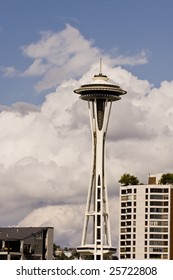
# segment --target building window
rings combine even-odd
[[[125,248],[121,248],[120,251],[121,252],[125,252],[127,250]]]
[[[131,219],[131,215],[126,215],[126,219]]]
[[[150,217],[150,219],[168,219],[168,214],[151,214]]]
[[[121,220],[125,220],[126,216],[125,215],[121,215]]]
[[[150,191],[150,193],[168,193],[169,189],[168,191],[168,188],[151,188]]]
[[[121,202],[121,207],[126,207],[126,203],[124,201],[122,204]]]
[[[163,213],[161,212],[168,213],[168,208],[150,208],[150,212]]]
[[[126,207],[131,207],[132,203],[131,202],[127,202],[126,205]]]
[[[126,190],[121,190],[121,194],[126,194]]]
[[[168,241],[162,241],[150,240],[149,243],[149,245],[162,246],[168,246]]]
[[[150,206],[168,206],[168,201],[150,201]]]
[[[149,258],[152,259],[161,259],[161,254],[149,254]]]
[[[126,258],[129,259],[131,258],[131,254],[126,254]]]
[[[168,200],[168,195],[150,195],[150,199],[155,199],[160,200],[164,199],[162,200]]]
[[[120,259],[125,259],[125,258],[124,254],[120,254]]]
[[[132,193],[132,189],[127,189],[127,193]]]
[[[150,221],[150,226],[168,226],[168,221]]]
[[[149,250],[151,252],[168,252],[168,248],[156,247],[150,247]]]
[[[168,228],[167,228],[153,227],[155,228],[150,228],[150,232],[168,232]]]
[[[126,252],[131,252],[131,248],[127,247],[126,248]]]
[[[126,201],[127,200],[127,196],[121,196],[121,201]]]
[[[125,235],[124,234],[120,236],[122,238],[120,239],[125,239]]]
[[[149,238],[150,236],[150,239],[168,239],[168,234],[150,234]]]

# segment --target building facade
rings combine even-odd
[[[53,257],[53,227],[8,227],[6,228],[0,228],[0,260],[51,260]]]
[[[120,186],[120,230],[119,234],[120,238],[119,243],[119,259],[134,259],[139,260],[156,259],[173,260],[173,185],[160,185],[158,180],[159,176],[149,175],[148,185]]]

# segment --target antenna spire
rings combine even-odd
[[[100,58],[100,73],[102,76],[102,58]]]

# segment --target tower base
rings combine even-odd
[[[94,259],[94,252],[95,248],[93,244],[88,244],[85,246],[81,246],[77,247],[77,251],[80,255],[80,259],[86,260],[89,259]],[[116,253],[117,251],[118,250],[114,247],[104,246],[102,250],[103,252],[103,260],[110,260],[112,259],[112,255]],[[97,250],[96,260],[100,260],[102,255],[101,251]]]

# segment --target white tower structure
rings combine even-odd
[[[109,259],[116,252],[116,248],[112,248],[111,240],[108,201],[105,168],[105,142],[112,102],[122,99],[119,97],[127,92],[116,85],[108,82],[108,77],[102,74],[102,64],[100,59],[100,71],[99,75],[95,75],[93,79],[93,83],[83,85],[78,89],[74,90],[75,93],[80,94],[80,98],[88,102],[88,104],[92,135],[92,147],[93,151],[92,156],[92,172],[88,192],[87,202],[83,230],[82,240],[81,244],[78,248],[81,258],[84,258],[88,255],[92,255],[94,260],[98,260]]]

